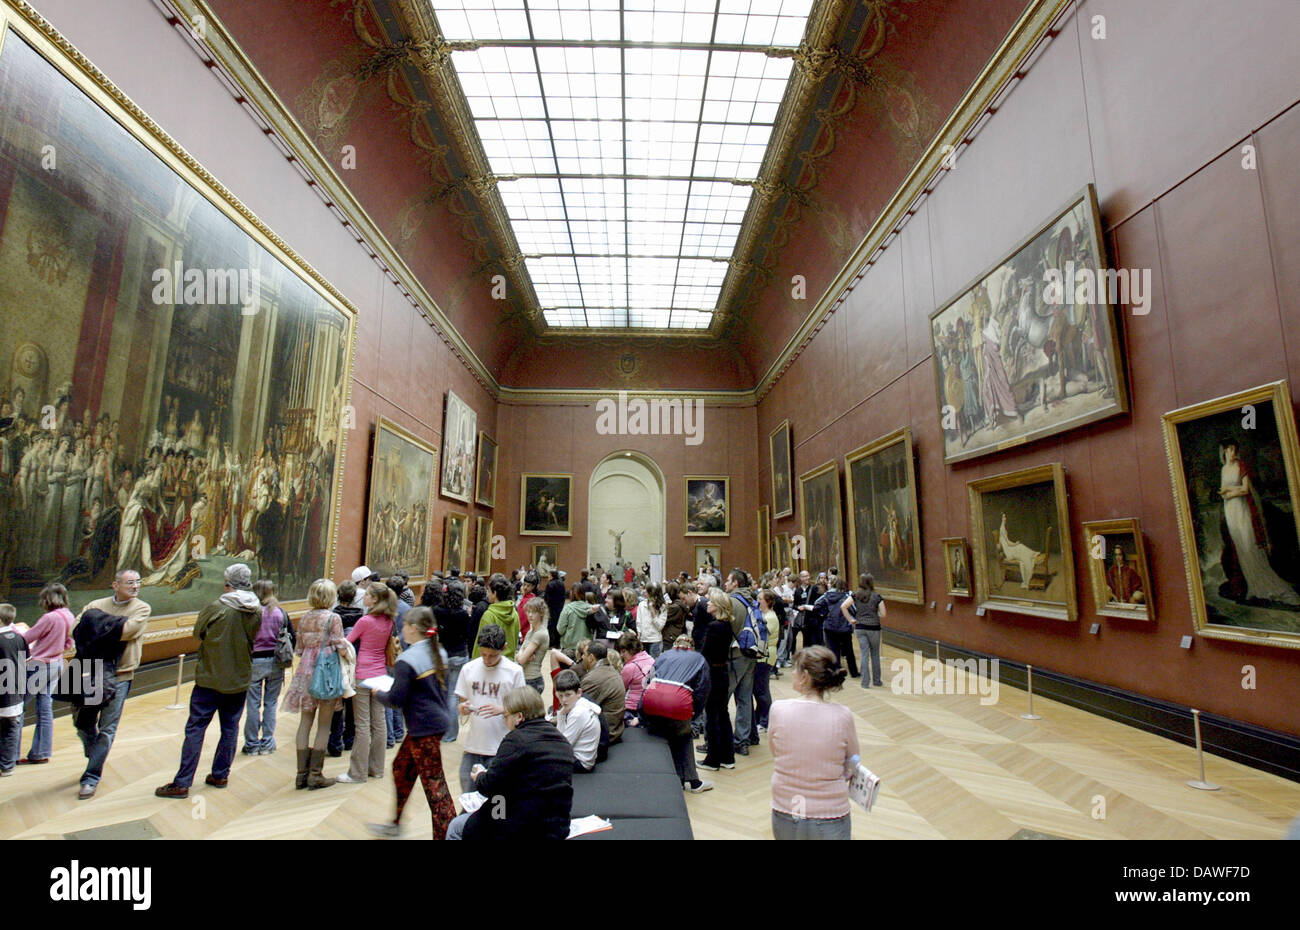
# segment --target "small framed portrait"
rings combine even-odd
[[[965,537],[951,537],[941,539],[945,568],[946,593],[953,596],[970,597],[972,593],[969,551]]]
[[[788,419],[783,421],[769,436],[769,446],[773,501],[774,518],[779,519],[793,515],[793,486],[790,424]]]
[[[729,476],[691,476],[685,477],[685,504],[686,536],[729,536],[730,511],[729,504]]]
[[[1096,613],[1102,616],[1154,620],[1149,579],[1141,531],[1136,517],[1102,521],[1089,521],[1082,524],[1085,537],[1089,580],[1096,603]]]
[[[497,444],[485,432],[479,431],[475,489],[475,503],[492,509],[495,504],[497,469]]]
[[[572,536],[570,507],[572,487],[572,474],[524,474],[521,478],[520,526],[522,535]]]
[[[460,512],[450,512],[446,515],[443,551],[443,571],[464,571],[468,569],[465,563],[466,539],[468,528],[468,515]]]
[[[540,543],[532,545],[532,564],[539,575],[549,573],[558,568],[558,544],[550,543]]]
[[[695,545],[695,560],[697,571],[701,573],[706,572],[713,574],[721,582],[719,575],[721,562],[720,546],[714,545]]]
[[[977,607],[1071,621],[1078,619],[1064,470],[1060,464],[1049,464],[968,482],[968,490],[973,538],[973,574]]]
[[[474,569],[476,574],[487,575],[491,573],[492,540],[494,527],[494,520],[479,516],[476,520],[476,535]]]

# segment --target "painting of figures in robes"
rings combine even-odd
[[[1111,288],[1103,271],[1106,261],[1094,191],[1091,185],[998,264],[931,316],[932,349],[945,462],[962,461],[1087,424],[1127,410],[1127,399],[1115,316],[1108,298]]]
[[[223,594],[223,569],[237,561],[277,583],[281,602],[302,602],[312,580],[330,573],[351,364],[352,310],[270,234],[178,158],[170,140],[132,120],[120,99],[81,76],[75,84],[30,44],[55,54],[42,37],[13,22],[0,51],[0,418],[0,596],[31,617],[41,585],[56,580],[68,587],[74,611],[106,594],[117,570],[138,572],[154,618],[191,614]],[[172,620],[154,627],[185,636],[185,622]],[[51,150],[57,154],[57,171],[44,161]]]
[[[1089,576],[1098,615],[1111,617],[1144,620],[1154,619],[1152,595],[1140,526],[1136,517],[1086,522],[1082,524],[1089,569]]]
[[[1170,412],[1164,415],[1165,437],[1195,629],[1200,635],[1300,649],[1300,478],[1294,410],[1286,381],[1280,381]]]
[[[470,567],[466,562],[468,526],[468,515],[460,512],[450,512],[446,515],[445,524],[442,571],[446,572],[455,571],[468,571]]]
[[[365,564],[385,579],[401,569],[409,573],[411,583],[418,584],[425,580],[429,570],[432,527],[430,521],[436,471],[437,451],[430,445],[385,418],[380,418],[376,426],[371,471],[365,555]]]
[[[845,457],[847,502],[852,569],[845,574],[850,585],[856,585],[860,574],[869,573],[873,576],[875,589],[884,597],[909,603],[921,603],[923,598],[922,558],[910,427],[904,427],[850,453]]]
[[[729,503],[729,476],[685,476],[686,527],[685,536],[729,535],[730,510]]]
[[[1077,618],[1077,610],[1064,469],[1057,463],[971,481],[967,484],[970,503],[976,607],[1073,621]]]
[[[442,462],[441,495],[469,504],[474,481],[475,445],[477,437],[477,414],[453,392],[447,390],[442,447]]]
[[[799,476],[799,500],[805,544],[801,566],[815,574],[834,567],[842,573],[845,568],[839,474],[836,461],[832,461]]]

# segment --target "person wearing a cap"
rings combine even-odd
[[[207,727],[215,714],[220,718],[221,736],[206,783],[217,788],[225,788],[235,755],[240,721],[244,710],[246,693],[251,683],[253,646],[261,624],[261,603],[251,591],[251,573],[247,564],[233,563],[224,571],[225,593],[197,615],[192,636],[200,641],[197,665],[179,768],[173,781],[156,789],[155,795],[167,798],[186,798],[196,773]]]
[[[364,609],[363,599],[367,583],[373,580],[379,581],[378,574],[371,571],[368,567],[363,565],[356,568],[351,575],[351,579],[358,588],[351,607]]]

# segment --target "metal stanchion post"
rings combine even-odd
[[[1023,719],[1034,720],[1041,719],[1041,716],[1033,713],[1033,695],[1032,672],[1032,665],[1027,665],[1027,687],[1029,699],[1029,708],[1028,712],[1021,715]]]
[[[936,653],[936,661],[942,664],[940,645],[940,641],[936,639],[935,641]]]
[[[185,654],[179,655],[176,687],[174,703],[165,708],[171,710],[178,709],[184,709],[185,705],[181,703],[181,693],[183,669]]]
[[[1191,788],[1211,791],[1220,789],[1219,785],[1206,781],[1204,755],[1202,745],[1200,722],[1199,718],[1200,712],[1196,709],[1192,709],[1196,750],[1199,764],[1200,776],[1199,780],[1188,780],[1186,784]]]

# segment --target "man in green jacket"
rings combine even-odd
[[[235,562],[225,570],[225,593],[216,601],[204,608],[196,618],[193,635],[200,640],[199,655],[179,769],[172,782],[155,790],[158,797],[186,798],[197,769],[206,730],[214,715],[220,718],[221,735],[207,784],[217,788],[226,787],[237,744],[239,726],[251,682],[253,645],[261,624],[261,604],[251,592],[251,572],[247,565]]]
[[[480,629],[495,622],[506,633],[506,642],[502,654],[513,661],[520,638],[520,620],[512,598],[513,587],[503,575],[495,574],[489,579],[488,588],[489,606],[480,622]],[[470,659],[476,659],[479,655],[479,646],[476,639]]]

